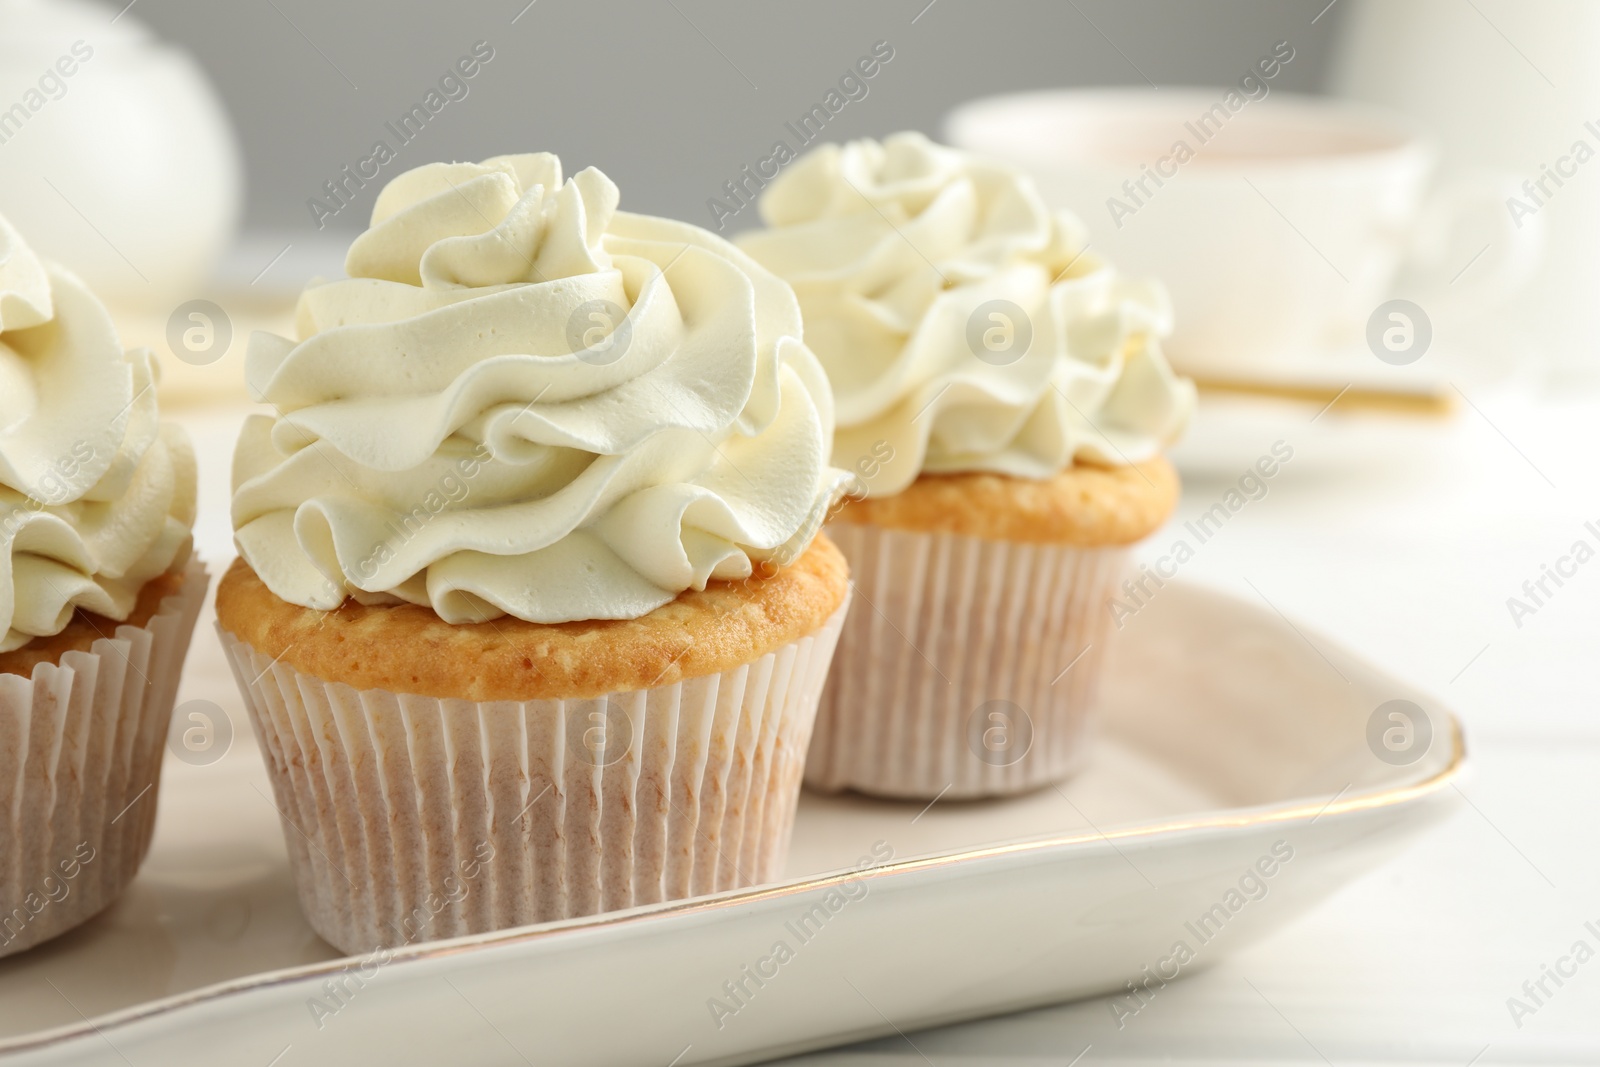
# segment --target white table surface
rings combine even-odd
[[[1266,498],[1248,505],[1183,568],[1183,576],[1270,600],[1282,612],[1430,690],[1465,719],[1474,771],[1462,788],[1473,806],[1392,864],[1347,888],[1284,933],[1167,989],[1120,1028],[1107,1000],[1089,1001],[894,1038],[786,1062],[798,1065],[1000,1064],[1419,1063],[1433,1064],[1600,1063],[1600,955],[1583,966],[1534,1013],[1514,1022],[1506,1001],[1582,939],[1599,954],[1600,940],[1584,923],[1600,925],[1600,655],[1600,558],[1593,561],[1517,629],[1505,601],[1582,536],[1600,548],[1584,521],[1600,522],[1600,471],[1594,459],[1600,400],[1550,401],[1475,395],[1444,423],[1339,413],[1241,403],[1211,404],[1181,453],[1186,495],[1174,523],[1143,546],[1147,559],[1166,553],[1184,521],[1204,510],[1276,439],[1296,448]]]
[[[1108,1001],[1091,1001],[897,1037],[786,1062],[832,1066],[913,1064],[1375,1063],[1600,1063],[1600,957],[1586,964],[1518,1028],[1506,1001],[1581,938],[1600,951],[1585,921],[1600,925],[1600,735],[1594,650],[1600,646],[1600,559],[1593,561],[1517,629],[1505,602],[1581,536],[1586,519],[1600,524],[1600,471],[1593,457],[1600,400],[1543,401],[1476,395],[1452,420],[1431,421],[1329,411],[1312,422],[1315,408],[1236,401],[1209,404],[1179,455],[1186,486],[1180,513],[1141,550],[1153,560],[1276,439],[1296,449],[1264,498],[1248,505],[1182,569],[1183,577],[1266,598],[1284,613],[1429,689],[1465,719],[1474,772],[1463,788],[1472,806],[1397,861],[1346,889],[1283,934],[1168,988],[1120,1029]],[[228,455],[211,447],[202,456],[200,546],[214,561],[232,555],[226,514]],[[209,443],[223,438],[240,414],[187,409],[172,414]],[[180,699],[210,695],[192,687]]]

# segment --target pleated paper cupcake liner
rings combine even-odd
[[[1088,548],[993,541],[951,534],[903,531],[860,525],[832,524],[827,533],[850,562],[856,601],[822,699],[805,778],[807,785],[825,791],[851,790],[896,798],[970,798],[1023,792],[1069,777],[1083,757],[1086,720],[1093,704],[1111,622],[1107,604],[1127,565],[1127,547]]]
[[[185,657],[208,584],[206,568],[191,557],[179,592],[165,600],[144,627],[120,625],[112,637],[96,640],[88,652],[66,651],[58,665],[38,664],[29,677],[0,673],[0,957],[23,951],[83,923],[112,903],[134,877],[148,850],[155,819],[159,778],[168,726]]]
[[[816,631],[736,669],[674,684],[586,699],[478,702],[365,690],[308,676],[221,631],[270,771],[302,908],[319,936],[350,954],[677,899],[772,881],[782,875],[818,700],[849,602]]]

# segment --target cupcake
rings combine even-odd
[[[164,743],[181,670],[208,578],[191,552],[196,480],[193,452],[181,431],[158,422],[155,357],[146,349],[123,350],[108,312],[75,276],[36,257],[9,222],[0,217],[0,800],[0,957],[21,951],[85,922],[110,904],[132,879],[150,846]]]
[[[697,895],[776,879],[783,866],[815,711],[849,596],[843,557],[818,531],[848,476],[829,467],[833,401],[820,365],[801,341],[801,314],[790,289],[725,241],[688,224],[619,212],[617,186],[592,167],[565,181],[556,156],[535,154],[421,167],[394,178],[377,197],[370,228],[349,247],[346,279],[308,288],[297,306],[298,341],[257,333],[246,358],[250,389],[275,410],[249,419],[235,450],[233,516],[240,557],[218,586],[218,623],[270,770],[303,910],[319,935],[351,953]]]
[[[821,146],[795,162],[761,194],[762,229],[741,236],[742,249],[795,287],[807,341],[827,371],[835,396],[833,463],[855,475],[845,504],[829,530],[850,563],[858,601],[822,702],[806,776],[808,785],[910,798],[969,797],[1014,793],[1062,779],[1081,758],[1085,723],[1112,626],[1109,596],[1123,577],[1130,545],[1156,530],[1175,507],[1179,483],[1161,450],[1181,432],[1194,402],[1193,386],[1172,373],[1159,348],[1171,317],[1163,289],[1123,277],[1090,251],[1079,220],[1047,210],[1029,178],[905,132],[885,140]]]

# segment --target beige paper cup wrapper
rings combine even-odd
[[[350,954],[695,896],[776,880],[782,874],[818,700],[849,601],[818,630],[734,670],[673,684],[588,699],[482,702],[367,691],[305,675],[221,633],[268,765],[302,908],[319,936]]]
[[[38,664],[30,677],[0,673],[0,957],[22,951],[84,923],[112,903],[132,879],[148,851],[155,820],[160,771],[171,713],[189,642],[209,584],[206,568],[191,557],[180,592],[166,599],[144,627],[118,625],[112,637],[96,640],[88,652],[68,651],[58,665]]]
[[[1111,619],[1106,605],[1127,566],[1127,546],[1094,548],[992,541],[956,535],[832,523],[827,532],[849,561],[856,597],[819,710],[805,777],[806,785],[829,792],[849,789],[896,798],[970,798],[1018,793],[1064,779],[1076,769],[1083,755],[1086,720],[1094,700]]]

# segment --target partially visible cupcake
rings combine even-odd
[[[1194,387],[1171,372],[1158,342],[1169,330],[1169,305],[1160,286],[1127,280],[1089,250],[1083,226],[1071,214],[1049,212],[1026,176],[905,132],[885,140],[821,146],[797,161],[766,188],[759,205],[767,228],[740,236],[740,247],[795,287],[809,345],[822,362],[835,392],[834,464],[856,474],[850,501],[829,529],[851,564],[859,605],[849,619],[819,717],[807,774],[809,785],[905,797],[967,797],[1011,793],[1059,780],[1075,768],[1109,630],[1108,597],[1125,572],[1126,547],[1159,527],[1177,503],[1178,480],[1161,452],[1183,429],[1193,404]]]
[[[768,881],[781,874],[817,702],[849,597],[844,560],[818,530],[847,476],[829,466],[832,400],[822,368],[801,341],[801,317],[790,288],[724,241],[691,225],[617,211],[618,188],[594,168],[564,181],[557,158],[543,153],[420,168],[396,177],[377,198],[370,227],[349,249],[346,280],[308,288],[298,307],[299,341],[257,333],[246,361],[252,390],[276,410],[247,422],[236,451],[233,514],[240,557],[218,588],[218,620],[269,765],[303,908],[322,937],[350,952],[597,912]]]
[[[0,957],[23,950],[82,923],[110,904],[133,878],[151,842],[164,743],[181,669],[208,579],[191,552],[196,480],[193,452],[180,430],[158,422],[154,356],[146,349],[123,350],[108,312],[75,277],[37,258],[8,221],[0,217]]]

